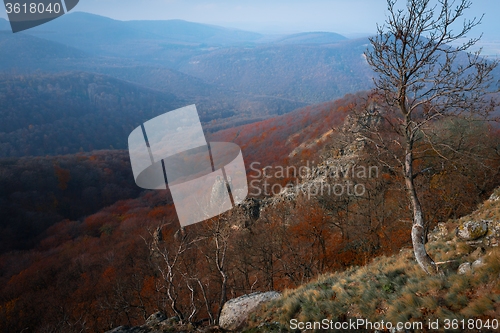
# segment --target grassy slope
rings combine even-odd
[[[320,321],[325,318],[340,321],[352,318],[363,318],[372,322],[391,321],[395,326],[397,322],[421,322],[425,323],[440,319],[442,332],[445,319],[467,320],[471,318],[485,320],[500,320],[500,249],[496,247],[486,247],[486,252],[483,257],[485,265],[463,275],[457,274],[457,267],[464,262],[473,262],[476,258],[472,253],[477,247],[457,238],[454,231],[460,221],[450,221],[445,224],[448,234],[427,243],[428,251],[437,262],[450,262],[440,266],[442,276],[427,276],[418,266],[410,249],[402,249],[399,254],[391,257],[380,257],[363,267],[355,267],[343,272],[327,274],[310,283],[293,290],[285,291],[282,298],[268,304],[253,316],[248,332],[289,332],[291,318],[301,321]],[[500,214],[500,200],[486,200],[475,212],[460,220],[486,218],[498,221]],[[497,330],[482,329],[483,333]],[[500,188],[495,192],[500,195]],[[453,332],[467,331],[460,329]],[[479,330],[468,330],[473,333]]]

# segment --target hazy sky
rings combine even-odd
[[[182,19],[195,22],[215,24],[262,32],[270,32],[285,33],[305,31],[331,31],[349,35],[353,33],[371,33],[375,32],[376,23],[383,23],[386,9],[386,0],[81,0],[74,10],[93,13],[121,20],[132,20],[153,19],[157,20],[172,19]],[[470,17],[487,13],[483,25],[478,29],[486,32],[485,39],[494,39],[500,27],[497,16],[500,12],[500,0],[473,0],[473,7],[468,13]],[[1,17],[7,17],[3,11]]]

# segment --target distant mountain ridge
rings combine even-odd
[[[141,21],[126,21],[127,26],[150,33],[181,43],[189,43],[218,44],[222,45],[227,44],[233,44],[253,42],[259,41],[263,36],[262,34],[240,30],[205,24],[190,22],[182,20],[163,20],[159,21],[151,20],[145,20]]]
[[[366,62],[363,55],[368,43],[367,39],[345,41],[336,44],[314,45],[264,45],[251,48],[236,48],[215,50],[211,53],[197,56],[180,66],[179,70],[213,84],[258,95],[266,95],[277,96],[307,103],[318,103],[338,98],[349,93],[373,88],[372,78],[374,74]]]
[[[337,43],[349,39],[339,34],[335,33],[327,32],[306,32],[304,33],[299,33],[285,36],[277,39],[273,43],[282,44],[324,44]]]
[[[83,49],[90,53],[104,55],[117,55],[130,57],[122,52],[126,46],[131,56],[144,54],[143,52],[158,51],[170,45],[184,46],[217,45],[230,45],[238,43],[254,42],[262,37],[260,34],[215,26],[178,20],[152,21],[120,21],[97,15],[80,12],[76,12],[64,16],[45,24],[26,31],[26,33],[46,39],[63,43],[70,46]]]
[[[54,72],[67,71],[84,71],[101,73],[159,90],[187,97],[197,103],[205,103],[211,111],[224,108],[235,109],[236,113],[252,114],[259,109],[265,114],[282,114],[307,104],[322,102],[341,97],[346,93],[369,89],[371,85],[371,74],[362,57],[365,42],[351,41],[338,34],[326,32],[314,32],[275,37],[240,30],[178,20],[154,21],[121,21],[77,11],[27,31],[24,35],[10,33],[0,34],[0,45],[4,46],[0,52],[0,70],[11,72],[14,68],[16,73],[32,72],[37,70]],[[241,121],[251,121],[252,116]]]
[[[280,36],[263,35],[251,32],[179,20],[155,21],[120,21],[92,14],[76,12],[30,30],[23,34],[0,33],[0,70],[9,73],[29,74],[36,71],[51,72],[81,71],[104,74],[152,89],[175,95],[191,104],[197,104],[202,111],[202,122],[212,131],[261,120],[269,117],[286,113],[303,106],[332,100],[350,93],[373,88],[373,73],[363,56],[370,44],[367,38],[348,39],[338,34],[327,32],[311,32]]]

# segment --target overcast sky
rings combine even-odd
[[[289,33],[305,31],[329,31],[343,34],[370,33],[375,32],[376,23],[384,23],[386,7],[386,0],[81,0],[74,10],[87,12],[109,17],[120,20],[151,20],[182,19],[195,22],[207,23],[261,32]],[[486,13],[483,25],[477,29],[485,31],[485,39],[496,39],[499,28],[498,19],[500,12],[500,0],[473,0],[473,7],[468,13],[468,18]],[[4,11],[2,17],[6,17]]]

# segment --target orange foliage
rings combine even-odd
[[[54,164],[54,171],[58,179],[58,185],[59,189],[63,190],[67,190],[68,183],[71,179],[69,170],[61,168],[56,164]]]

